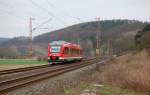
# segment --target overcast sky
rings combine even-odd
[[[40,27],[36,28],[37,29],[33,31],[33,35],[35,36],[40,34],[58,29],[71,25],[75,24],[89,21],[93,21],[96,19],[93,19],[99,16],[99,17],[104,20],[117,19],[134,19],[142,21],[150,21],[150,0],[0,0],[0,37],[9,37],[24,36],[28,36],[29,34],[29,17],[35,18],[32,20],[33,24],[33,28],[37,27],[38,26],[43,23],[45,23]],[[47,29],[42,29],[42,28],[46,28]]]

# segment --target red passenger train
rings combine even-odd
[[[51,43],[49,43],[48,48],[48,62],[52,64],[55,63],[60,63],[72,61],[81,61],[83,57],[82,53],[83,51],[80,45],[70,43],[63,41],[54,41]]]

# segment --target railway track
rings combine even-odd
[[[26,71],[38,69],[45,68],[50,66],[50,64],[45,64],[47,65],[36,66],[30,67],[20,68],[14,69],[4,70],[0,71],[0,75],[2,75],[14,73]],[[87,61],[97,59],[95,57],[94,58],[86,59],[82,61]]]
[[[3,75],[13,73],[25,71],[30,70],[42,68],[49,66],[47,65],[42,65],[40,66],[35,66],[31,67],[21,68],[14,69],[4,70],[0,71],[0,75]]]
[[[91,63],[94,63],[103,59],[96,60],[98,59],[94,58],[93,59],[87,60],[79,63],[73,64],[62,65],[49,67],[41,67],[41,72],[37,72],[40,70],[39,69],[37,66],[36,68],[31,70],[32,69],[27,69],[31,71],[25,71],[25,69],[20,70],[12,71],[13,72],[9,71],[8,72],[12,74],[12,72],[20,73],[24,72],[24,74],[17,76],[12,78],[12,76],[7,76],[5,72],[5,75],[3,72],[4,76],[5,77],[0,77],[0,93],[6,93],[8,92],[24,86],[31,85],[33,83],[44,80],[45,79],[53,77],[70,71],[81,68],[85,66],[91,65]],[[28,73],[25,73],[26,72]]]

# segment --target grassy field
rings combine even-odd
[[[40,61],[34,60],[20,59],[0,59],[0,70],[5,70],[12,69],[21,68],[35,66],[47,64],[49,64],[45,61]]]
[[[45,61],[43,61],[31,60],[21,59],[2,59],[4,60],[0,60],[0,65],[18,65],[31,64],[47,64],[47,62]]]

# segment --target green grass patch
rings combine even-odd
[[[146,95],[142,93],[138,93],[130,90],[118,88],[116,87],[105,86],[101,88],[100,89],[99,94],[97,95]]]
[[[4,64],[9,65],[10,65],[13,64],[11,65],[17,64],[15,65],[26,64],[48,64],[46,63],[48,62],[44,61],[30,60],[18,59],[6,59],[4,60],[0,60],[0,65],[6,65]]]

